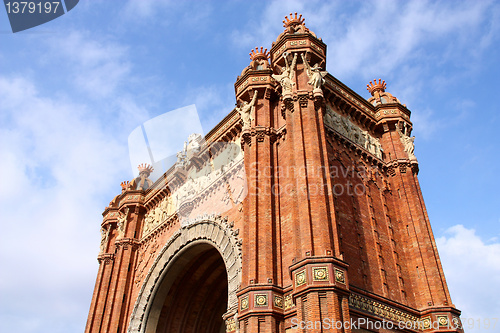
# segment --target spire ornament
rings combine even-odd
[[[130,181],[122,181],[120,185],[121,185],[122,191],[123,192],[127,190],[128,188],[129,190],[130,185]]]
[[[305,18],[302,18],[302,14],[299,15],[299,17],[297,17],[297,12],[295,12],[295,17],[292,16],[292,13],[288,14],[290,15],[290,19],[289,20],[288,16],[285,16],[285,20],[283,20],[283,26],[286,28],[288,28],[292,26],[300,25],[304,25]]]
[[[386,85],[385,80],[382,80],[379,78],[378,84],[375,78],[373,81],[373,84],[371,80],[369,83],[368,85],[367,83],[367,89],[371,94],[373,97],[376,92],[385,92]]]
[[[258,47],[255,47],[255,51],[253,48],[251,51],[251,53],[249,53],[251,61],[252,60],[257,60],[262,59],[267,61],[268,58],[269,60],[270,53],[265,47],[265,49],[261,46],[259,51]]]
[[[139,190],[146,190],[150,188],[153,184],[152,180],[148,178],[150,175],[154,170],[152,166],[148,164],[144,163],[138,166],[139,174],[139,176],[134,179],[130,184],[130,188],[132,189]]]
[[[381,104],[402,103],[398,99],[391,94],[385,91],[386,87],[386,81],[379,78],[378,83],[376,79],[371,81],[367,85],[367,89],[372,96],[368,100],[372,105],[377,106]]]
[[[154,170],[154,169],[151,165],[144,163],[143,163],[138,166],[139,174],[144,173],[148,174],[146,176],[146,177],[150,177],[149,176]]]
[[[260,50],[256,46],[254,50],[253,48],[249,54],[252,61],[249,67],[250,69],[257,70],[264,70],[270,68],[268,60],[270,56],[270,52],[269,52],[266,47],[265,50],[261,45]]]
[[[283,20],[283,27],[285,27],[285,33],[293,34],[300,33],[311,33],[315,38],[316,36],[314,33],[310,32],[308,28],[307,29],[304,23],[305,19],[303,18],[301,13],[298,17],[296,11],[294,17],[291,12],[289,16],[285,16],[285,20]],[[279,36],[278,39],[280,38]]]

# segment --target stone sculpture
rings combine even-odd
[[[320,63],[316,63],[312,68],[310,65],[307,61],[305,56],[302,52],[301,55],[304,65],[306,69],[306,73],[309,79],[308,84],[312,86],[313,88],[313,93],[321,93],[322,96],[322,92],[321,88],[325,81],[324,78],[327,74],[328,72],[324,71],[321,71]]]
[[[279,82],[282,88],[282,94],[284,99],[292,98],[293,87],[296,84],[292,80],[295,75],[295,69],[297,57],[296,52],[293,57],[292,63],[290,66],[287,59],[288,53],[284,52],[283,56],[285,63],[285,69],[278,75],[273,73],[272,77]]]
[[[245,101],[241,102],[239,106],[236,109],[240,115],[241,119],[243,123],[243,129],[247,129],[251,127],[251,122],[253,121],[254,107],[256,102],[257,96],[257,90],[255,90],[254,93],[253,97],[250,103],[249,103]]]

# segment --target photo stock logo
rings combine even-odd
[[[78,4],[79,0],[47,1],[43,0],[23,1],[18,1],[4,0],[6,10],[13,33],[19,32],[43,24],[59,17],[70,11]]]

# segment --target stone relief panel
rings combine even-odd
[[[350,117],[345,117],[336,112],[327,104],[324,120],[325,126],[335,131],[363,148],[380,159],[382,159],[383,150],[379,139],[374,137],[367,131],[361,129],[361,128],[351,121]]]
[[[188,160],[190,143],[186,145],[188,151],[177,154],[181,162],[176,164],[176,168],[182,168],[186,173],[186,179],[182,185],[172,189],[171,193],[145,215],[144,227],[142,236],[145,237],[176,213],[181,225],[189,224],[191,220],[202,216],[222,214],[242,202],[247,193],[247,185],[240,139],[233,142],[219,142],[212,144],[210,148],[213,153],[212,157],[196,167],[189,167]]]

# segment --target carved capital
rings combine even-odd
[[[387,168],[387,171],[390,176],[395,176],[396,174],[396,170],[399,169],[400,174],[404,174],[407,173],[407,169],[410,168],[410,169],[414,174],[418,174],[419,171],[418,162],[415,160],[402,159],[402,160],[393,161]]]
[[[315,111],[317,111],[321,109],[321,107],[325,106],[325,102],[323,97],[322,96],[320,97],[316,96],[315,98],[314,96],[314,103]]]
[[[140,244],[141,243],[137,240],[132,238],[121,238],[116,241],[115,244],[118,248],[122,246],[123,250],[128,250],[130,246],[132,249],[136,249]]]
[[[251,131],[247,130],[246,130],[242,133],[241,137],[242,139],[242,147],[244,150],[245,145],[251,146],[251,138],[252,136]]]
[[[105,264],[109,264],[114,261],[115,255],[111,253],[105,253],[98,255],[97,259],[100,265],[103,261],[104,263]]]
[[[291,110],[290,111],[292,114],[294,111],[294,103],[292,99],[286,99],[282,101],[285,106],[285,109]]]
[[[393,165],[389,165],[391,166],[388,166],[387,170],[389,175],[392,177],[394,177],[396,175],[395,166]]]
[[[400,162],[399,165],[400,173],[406,173],[407,167],[408,166],[407,163],[403,162]]]
[[[298,99],[299,103],[302,108],[306,108],[308,104],[309,97],[308,94],[300,94],[302,95],[298,95]]]
[[[281,114],[284,120],[285,118],[286,120],[286,105],[283,101],[283,103],[281,103]]]
[[[267,87],[265,89],[264,98],[269,100],[271,98],[271,94],[273,90],[274,92],[274,89]]]

